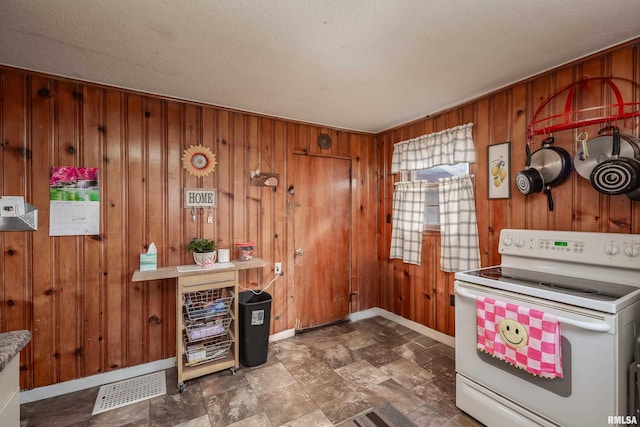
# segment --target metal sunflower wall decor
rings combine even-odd
[[[216,156],[209,148],[199,145],[193,146],[193,145],[183,151],[182,162],[183,168],[188,171],[192,176],[203,177],[208,175],[214,171],[217,164]]]

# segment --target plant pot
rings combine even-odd
[[[217,252],[216,251],[212,251],[210,252],[202,252],[204,253],[193,252],[193,257],[196,264],[202,266],[210,265],[214,263],[215,263],[217,256]]]

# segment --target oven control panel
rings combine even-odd
[[[606,265],[640,270],[640,235],[636,234],[577,232],[564,231],[503,229],[501,233],[498,251],[505,257],[513,256],[600,265]]]

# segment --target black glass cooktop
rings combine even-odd
[[[574,295],[579,297],[605,301],[615,301],[633,292],[638,291],[638,287],[626,285],[558,275],[527,270],[501,267],[492,267],[490,268],[464,272],[468,275],[517,285],[537,288],[569,295]]]

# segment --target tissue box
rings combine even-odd
[[[140,253],[140,271],[144,271],[155,270],[157,269],[157,253],[148,254],[150,253]]]

